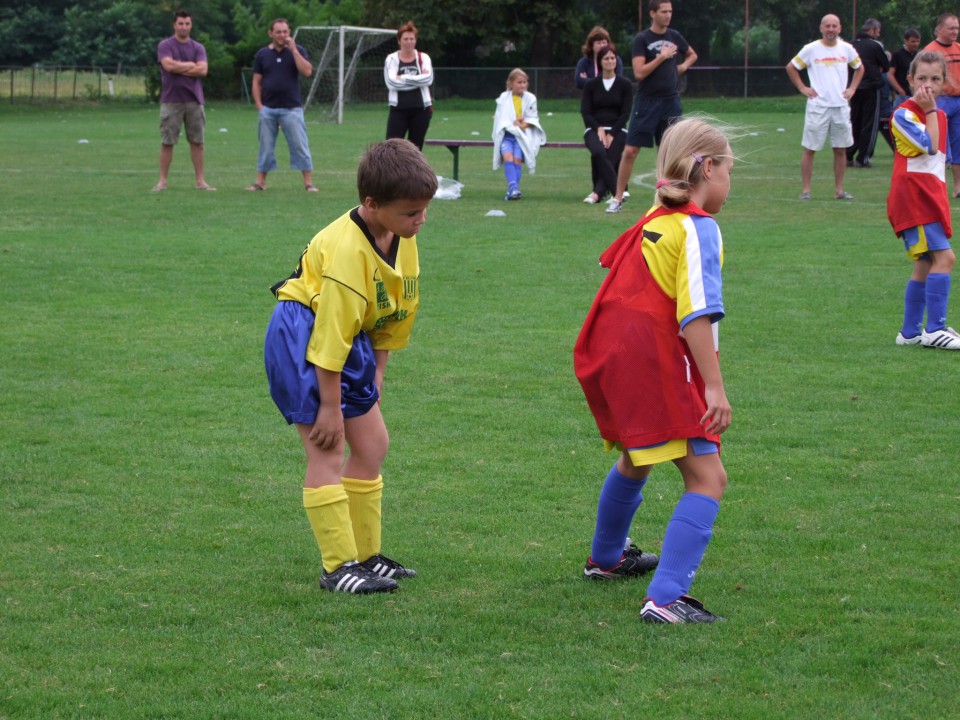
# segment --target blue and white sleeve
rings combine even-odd
[[[891,131],[896,143],[897,152],[907,157],[936,154],[937,149],[933,147],[930,136],[923,121],[911,110],[901,105],[894,113],[891,120]]]
[[[712,217],[690,216],[683,222],[686,232],[685,245],[680,259],[677,289],[677,318],[681,328],[697,317],[707,316],[715,323],[724,316],[721,270],[723,261],[723,242],[719,227]]]

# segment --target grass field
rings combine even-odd
[[[463,150],[461,200],[435,202],[420,237],[422,307],[412,344],[389,362],[383,407],[393,442],[385,467],[384,550],[421,572],[392,597],[344,597],[318,590],[319,556],[301,507],[302,449],[269,400],[262,365],[262,335],[274,302],[268,286],[291,271],[310,236],[355,203],[355,159],[385,129],[385,108],[348,113],[349,124],[309,126],[320,194],[303,193],[299,172],[272,173],[267,193],[246,193],[256,161],[255,113],[245,105],[208,107],[207,178],[219,192],[194,192],[187,147],[178,145],[168,192],[150,193],[157,175],[157,108],[149,106],[5,108],[0,112],[0,548],[0,718],[897,718],[955,718],[960,697],[960,610],[954,597],[960,576],[953,550],[960,519],[958,355],[894,345],[909,266],[884,217],[891,153],[880,146],[875,169],[848,172],[852,204],[833,201],[828,156],[817,156],[813,201],[799,203],[800,99],[744,105],[731,100],[687,104],[745,128],[729,202],[719,217],[727,248],[721,361],[734,414],[722,456],[732,481],[693,592],[729,621],[716,626],[650,627],[637,620],[645,582],[604,585],[582,581],[599,487],[610,465],[572,371],[572,345],[600,280],[597,255],[639,216],[651,196],[653,152],[641,153],[632,199],[619,217],[580,202],[590,189],[587,152],[544,149],[521,203],[506,204],[487,149]],[[675,469],[657,468],[630,535],[654,552],[682,487]],[[493,102],[440,104],[429,137],[489,137]],[[582,131],[573,105],[544,102],[540,113],[551,140],[576,140]],[[450,173],[450,153],[429,147],[426,155],[441,176]],[[956,291],[950,317],[960,321]]]

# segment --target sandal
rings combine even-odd
[[[245,190],[250,191],[265,191],[266,187],[258,183],[253,183],[253,184],[245,188]]]

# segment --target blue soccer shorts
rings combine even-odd
[[[504,136],[501,142],[500,149],[501,156],[507,153],[512,153],[516,161],[523,161],[524,157],[522,147],[518,138],[508,132]]]
[[[319,410],[320,398],[315,366],[306,359],[306,352],[314,324],[314,314],[309,308],[295,301],[280,301],[275,308],[267,328],[264,346],[264,360],[271,396],[288,424],[314,424]],[[375,382],[376,361],[371,342],[366,333],[361,331],[355,338],[341,373],[341,408],[345,419],[365,415],[380,398]]]
[[[951,249],[951,243],[939,221],[927,224],[913,227],[901,231],[900,236],[903,240],[906,251],[911,260],[917,260],[929,256],[929,252]]]

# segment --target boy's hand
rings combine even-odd
[[[707,411],[700,421],[707,432],[721,434],[730,426],[732,418],[732,411],[722,386],[718,388],[712,388],[708,386],[705,390],[705,398],[707,406]]]
[[[328,407],[322,405],[309,435],[309,440],[322,450],[331,450],[337,447],[342,441],[344,434],[342,410],[338,407]]]

